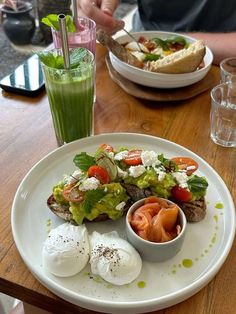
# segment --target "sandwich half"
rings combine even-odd
[[[205,55],[206,49],[202,41],[198,40],[190,45],[188,48],[180,50],[161,59],[154,61],[149,61],[147,64],[147,70],[154,72],[169,74],[177,74],[194,72],[199,67],[202,62]]]

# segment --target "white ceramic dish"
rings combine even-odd
[[[158,88],[175,88],[187,86],[195,83],[199,81],[204,78],[210,69],[213,59],[213,55],[210,49],[206,46],[206,53],[204,58],[204,62],[205,66],[199,70],[190,73],[178,74],[168,74],[156,73],[140,69],[123,62],[120,60],[110,52],[109,54],[112,65],[117,72],[126,78],[136,83],[146,86]],[[140,36],[144,36],[146,38],[151,38],[158,37],[164,39],[174,36],[181,36],[185,38],[189,43],[197,41],[191,37],[185,35],[174,33],[169,32],[153,31],[146,31],[144,32],[131,33],[137,40]],[[128,35],[123,35],[115,39],[120,43],[123,44],[131,41]]]
[[[129,209],[126,216],[126,233],[128,241],[137,249],[141,256],[143,260],[154,262],[163,262],[168,260],[176,255],[181,249],[183,245],[187,226],[187,221],[184,212],[179,207],[178,209],[179,211],[177,220],[177,224],[181,227],[181,231],[174,239],[164,242],[154,242],[146,240],[139,236],[135,231],[130,222],[132,216],[136,210],[145,204],[144,199],[142,199],[135,202]],[[170,204],[174,204],[170,200],[166,200]]]
[[[205,161],[195,154],[181,146],[166,140],[146,135],[122,133],[115,134],[105,134],[83,139],[66,145],[54,151],[41,160],[30,170],[21,183],[17,191],[13,202],[11,219],[13,236],[17,247],[21,256],[31,272],[42,284],[61,298],[85,308],[106,313],[142,313],[162,309],[182,301],[188,298],[197,292],[215,276],[224,262],[231,248],[235,233],[235,214],[234,205],[230,194],[222,179]],[[51,193],[52,186],[60,180],[63,174],[68,173],[75,169],[72,161],[75,154],[82,151],[93,154],[100,143],[108,143],[117,148],[125,145],[131,148],[137,147],[145,149],[157,150],[168,157],[182,155],[194,158],[199,164],[198,174],[206,177],[209,183],[209,188],[206,196],[207,204],[207,214],[204,220],[195,224],[188,224],[185,237],[184,245],[179,253],[174,258],[162,263],[155,263],[143,262],[143,267],[140,275],[133,283],[123,286],[113,286],[97,278],[91,279],[88,274],[90,270],[89,265],[78,275],[67,278],[59,278],[45,272],[42,267],[42,259],[41,255],[42,245],[48,234],[48,220],[51,221],[51,229],[64,222],[51,213],[46,204],[46,200]],[[102,232],[117,230],[120,235],[125,237],[125,220],[121,219],[113,222],[87,223],[89,232],[95,230]],[[223,209],[218,209],[214,206],[218,203],[223,204]]]

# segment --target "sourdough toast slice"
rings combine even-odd
[[[69,206],[58,204],[60,203],[57,203],[52,193],[47,200],[47,205],[52,212],[56,215],[64,220],[69,222],[75,225],[77,225],[76,221],[73,218],[73,216],[69,209]],[[103,221],[110,219],[107,214],[103,213],[105,214],[101,214],[93,220],[94,222]],[[85,218],[84,220],[85,222],[89,222],[90,221]]]
[[[205,217],[206,213],[206,203],[205,198],[202,197],[201,199],[195,201],[189,202],[177,202],[173,199],[172,201],[176,202],[179,207],[184,211],[186,218],[188,222],[199,222]],[[47,205],[53,213],[64,220],[76,225],[77,223],[74,221],[73,216],[69,209],[69,206],[58,204],[52,193],[47,201]],[[123,186],[126,190],[130,198],[127,202],[124,210],[124,215],[132,204],[140,199],[150,196],[152,194],[150,189],[141,189],[134,185],[128,184],[123,184]],[[107,214],[103,213],[105,214],[101,214],[92,221],[96,222],[110,220]],[[90,221],[84,218],[84,222],[88,222]]]

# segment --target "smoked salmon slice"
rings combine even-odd
[[[169,241],[175,238],[180,232],[180,227],[178,224],[178,217],[179,209],[177,205],[168,203],[167,201],[157,197],[153,196],[145,199],[144,205],[140,206],[131,216],[130,223],[135,232],[141,237],[146,240],[159,243]]]

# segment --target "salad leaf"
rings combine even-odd
[[[98,202],[103,198],[106,193],[105,191],[101,189],[96,189],[98,190],[91,190],[86,192],[84,201],[83,202],[81,205],[81,206],[85,213],[90,213],[92,209],[95,205]]]
[[[165,42],[173,44],[178,43],[184,46],[186,46],[187,42],[186,42],[185,38],[184,38],[180,36],[174,36],[176,37],[172,37],[165,40],[167,41]]]
[[[161,58],[161,55],[155,54],[150,54],[152,53],[148,54],[148,52],[145,57],[145,61],[155,61]]]
[[[169,159],[165,158],[163,154],[159,154],[161,155],[158,155],[158,159],[162,164],[165,168],[167,172],[172,172],[172,171],[174,172],[178,170],[178,168],[177,164],[173,161]]]
[[[74,164],[79,168],[84,171],[87,171],[89,167],[96,164],[95,159],[94,157],[89,155],[85,152],[83,152],[81,153],[76,155],[73,160]]]
[[[163,40],[159,38],[153,38],[153,41],[155,41],[155,43],[161,47],[164,51],[168,51],[169,49],[168,42],[167,44],[166,40]]]
[[[164,51],[166,51],[170,50],[169,45],[171,44],[175,44],[177,43],[181,45],[186,48],[187,48],[189,44],[187,42],[184,37],[180,36],[174,36],[176,37],[172,37],[165,40],[163,40],[159,38],[153,38],[153,42],[154,40],[158,46],[159,45]]]
[[[194,199],[198,199],[203,196],[205,196],[206,190],[208,186],[208,182],[207,181],[204,177],[200,177],[196,175],[192,175],[187,182],[189,188],[193,195]]]
[[[48,26],[53,28],[54,29],[58,31],[59,29],[58,15],[56,14],[50,14],[43,18],[42,18],[41,22]],[[66,15],[66,27],[68,32],[75,32],[76,30],[76,28],[73,22],[73,20],[71,16],[70,15]]]

